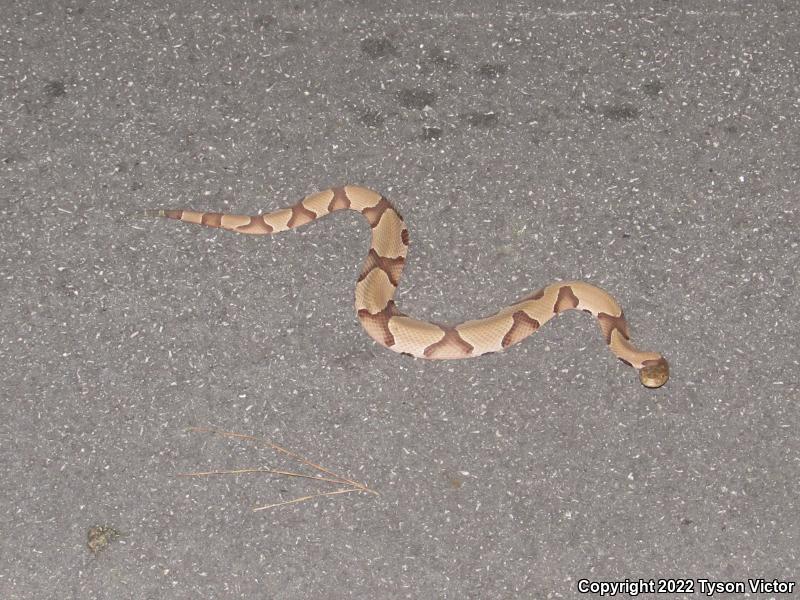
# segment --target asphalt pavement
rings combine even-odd
[[[800,579],[800,300],[800,5],[793,1],[561,1],[489,3],[481,1],[110,2],[0,2],[0,598],[7,599],[475,599],[600,597],[601,583],[616,584],[621,599],[660,584],[663,598],[700,598],[712,583]],[[137,217],[145,209],[176,208],[253,213],[290,205],[308,193],[347,182],[375,188],[395,202],[410,230],[410,254],[397,299],[404,313],[447,323],[484,316],[557,279],[585,279],[610,291],[624,307],[635,343],[669,358],[673,377],[662,389],[648,390],[609,351],[591,318],[568,312],[510,351],[463,362],[421,361],[386,351],[364,334],[352,309],[354,285],[369,244],[369,227],[356,213],[343,213],[269,239]],[[189,473],[250,468],[274,472],[180,476]],[[747,589],[750,598],[790,598],[787,594]],[[272,442],[220,435],[232,431]]]

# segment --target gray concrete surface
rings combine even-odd
[[[518,2],[258,2],[5,2],[0,5],[0,287],[0,395],[0,597],[4,599],[321,598],[577,598],[577,581],[671,577],[719,580],[800,577],[798,299],[800,136],[800,7],[795,2]],[[618,296],[640,345],[665,352],[674,367],[669,386],[649,392],[608,351],[586,315],[567,314],[509,353],[454,363],[425,363],[384,351],[363,334],[351,308],[354,281],[368,244],[368,227],[353,213],[269,240],[125,216],[140,209],[171,206],[248,212],[281,207],[314,190],[352,181],[380,189],[398,204],[411,229],[411,256],[398,301],[411,314],[449,321],[485,314],[556,278],[587,278]],[[175,475],[190,470],[263,466],[298,468],[267,450],[185,429],[209,425],[267,437],[381,493],[333,496],[256,513],[252,507],[332,488],[316,482],[256,475],[188,480]],[[94,555],[87,548],[87,531],[100,524],[123,534]]]

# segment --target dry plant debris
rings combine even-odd
[[[188,431],[210,433],[222,437],[243,440],[262,444],[276,452],[312,469],[318,473],[314,475],[300,472],[269,468],[247,468],[239,469],[202,471],[177,474],[181,477],[206,477],[220,475],[236,475],[254,473],[264,473],[281,476],[308,479],[340,486],[332,491],[319,492],[280,502],[255,507],[251,510],[255,512],[308,501],[323,497],[353,493],[366,493],[379,496],[379,493],[358,482],[340,475],[327,468],[313,462],[304,457],[269,440],[250,435],[227,431],[211,427],[190,427]]]
[[[91,552],[95,554],[102,550],[110,544],[108,543],[121,536],[120,532],[109,526],[99,525],[89,529],[87,536],[88,538],[87,545]]]

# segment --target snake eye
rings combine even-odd
[[[667,361],[663,357],[654,361],[646,361],[650,363],[641,368],[639,373],[640,381],[645,387],[652,388],[658,388],[664,385],[669,378],[669,367]]]

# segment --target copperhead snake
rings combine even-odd
[[[261,235],[277,233],[304,225],[335,211],[346,209],[361,212],[372,228],[371,245],[357,282],[355,292],[355,306],[359,321],[368,335],[381,345],[399,353],[427,359],[462,359],[504,350],[528,337],[553,317],[567,310],[582,310],[595,317],[610,350],[624,363],[638,370],[641,383],[648,388],[658,388],[668,381],[669,369],[666,359],[660,353],[637,350],[631,343],[627,324],[619,304],[604,290],[583,281],[556,282],[547,286],[490,316],[450,326],[415,319],[404,314],[397,308],[393,299],[404,266],[409,244],[408,231],[401,216],[392,204],[380,194],[367,188],[347,185],[311,194],[289,208],[252,216],[178,210],[147,211],[149,215],[164,217],[240,233]]]

